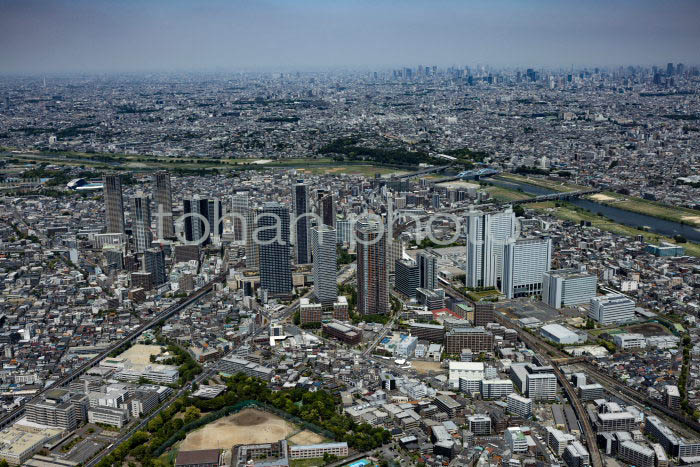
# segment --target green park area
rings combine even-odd
[[[513,189],[506,188],[493,185],[495,186],[487,186],[485,189],[495,200],[505,202],[517,201],[532,198],[533,196],[523,192]]]
[[[530,177],[509,173],[499,174],[497,178],[501,178],[507,181],[518,183],[525,183],[559,192],[570,192],[591,189],[589,187],[547,179]]]

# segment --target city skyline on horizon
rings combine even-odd
[[[427,3],[412,1],[399,4],[390,0],[375,2],[321,2],[314,0],[290,3],[275,1],[257,3],[208,1],[200,4],[155,1],[142,5],[130,1],[114,4],[102,1],[50,2],[35,0],[24,2],[2,1],[4,15],[0,20],[0,40],[12,46],[0,49],[3,72],[12,74],[106,72],[215,71],[292,71],[303,70],[374,69],[420,63],[445,67],[473,63],[497,67],[568,68],[574,66],[660,65],[670,62],[691,65],[700,63],[700,33],[694,21],[700,14],[700,3],[681,0],[662,4],[654,1],[570,2],[541,1],[524,4],[512,1],[459,3],[449,0]]]

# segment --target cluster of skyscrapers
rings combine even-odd
[[[514,298],[542,294],[543,273],[550,270],[551,265],[552,247],[551,239],[547,237],[519,238],[518,221],[512,209],[508,208],[502,211],[490,212],[471,210],[466,215],[466,286],[477,289],[497,288],[508,298]]]

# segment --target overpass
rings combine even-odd
[[[90,369],[98,365],[100,361],[107,357],[113,352],[124,345],[132,342],[144,332],[156,326],[170,317],[186,308],[200,299],[211,291],[216,283],[223,282],[226,277],[226,272],[218,276],[199,289],[159,313],[149,321],[141,325],[132,331],[123,338],[107,347],[97,355],[70,372],[66,375],[60,378],[40,391],[30,400],[26,403],[37,401],[50,390],[56,388],[69,384],[81,376]],[[24,415],[26,404],[17,408],[0,419],[0,429],[3,429]]]

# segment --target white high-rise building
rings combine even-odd
[[[604,325],[615,323],[620,323],[630,321],[634,319],[634,314],[635,304],[633,300],[621,294],[608,294],[608,295],[592,298],[590,302],[590,309],[588,315],[590,318]]]
[[[504,247],[503,264],[503,277],[501,291],[508,299],[542,294],[543,275],[551,268],[552,243],[550,238],[528,238],[515,240],[511,239]]]
[[[557,384],[557,380],[554,373],[528,373],[526,378],[527,390],[527,397],[533,400],[552,400],[556,399]]]
[[[496,287],[501,280],[503,272],[503,247],[509,239],[515,237],[517,221],[511,207],[501,212],[486,213],[479,211],[468,211],[466,218],[466,234],[467,238],[466,253],[466,287]]]
[[[326,225],[313,227],[311,232],[312,240],[313,269],[314,283],[314,294],[317,300],[322,304],[324,308],[332,308],[333,304],[336,300],[338,295],[337,280],[337,273],[336,230]]]
[[[575,268],[563,269],[546,272],[543,277],[543,282],[542,301],[556,309],[589,303],[591,299],[596,296],[597,286],[597,276],[583,272]]]

